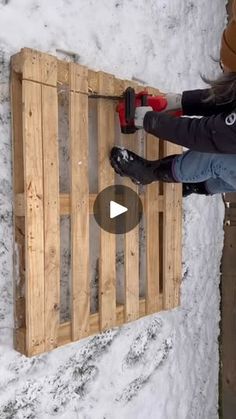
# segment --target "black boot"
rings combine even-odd
[[[112,166],[117,173],[122,176],[126,176],[130,178],[134,183],[139,184],[145,185],[153,182],[154,181],[177,182],[174,178],[171,170],[173,159],[178,155],[171,155],[159,160],[153,161],[148,160],[144,159],[131,151],[123,148],[117,147],[113,147],[110,153],[110,161]]]
[[[205,184],[205,182],[201,182],[197,183],[183,183],[183,187],[182,192],[183,197],[189,196],[190,194],[194,193],[199,194],[210,195],[210,194],[207,190]]]

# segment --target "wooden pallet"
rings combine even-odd
[[[149,185],[142,196],[146,218],[146,242],[147,246],[146,269],[146,297],[139,299],[139,231],[138,226],[125,235],[125,304],[118,304],[116,300],[116,236],[100,229],[99,288],[99,312],[90,314],[89,256],[89,216],[92,212],[96,194],[89,194],[88,139],[88,111],[90,94],[120,95],[129,84],[139,91],[144,89],[136,83],[117,79],[113,75],[101,72],[95,72],[81,65],[62,61],[53,56],[25,48],[11,58],[11,82],[14,184],[14,228],[15,250],[14,260],[15,308],[15,348],[30,357],[101,331],[161,310],[175,308],[179,303],[179,292],[181,277],[181,186],[177,184],[163,184],[163,193],[158,183]],[[97,99],[98,183],[99,191],[115,182],[114,172],[109,163],[108,154],[115,140],[115,100]],[[71,321],[60,325],[60,216],[64,214],[70,215],[71,225],[72,290],[71,307]],[[69,101],[70,174],[70,194],[59,194],[58,119],[58,86],[64,86],[68,89]],[[147,158],[158,159],[161,145],[164,155],[181,152],[181,148],[148,135],[147,142]],[[123,144],[136,151],[139,141],[135,135],[121,137]],[[137,187],[127,179],[127,185],[137,191]],[[150,93],[161,94],[158,90],[147,88]]]

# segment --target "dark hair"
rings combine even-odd
[[[201,79],[210,86],[209,91],[209,95],[203,100],[204,104],[210,101],[214,101],[218,105],[222,104],[226,104],[235,101],[236,103],[236,72],[227,72],[222,73],[217,79],[213,80],[209,79],[200,73]],[[213,61],[218,62],[221,67],[221,60],[216,60],[211,57]]]

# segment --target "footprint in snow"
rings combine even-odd
[[[167,359],[171,349],[172,349],[173,345],[171,337],[163,341],[161,347],[157,351],[154,356],[154,357],[150,371],[144,374],[140,375],[129,383],[123,390],[120,394],[117,395],[116,400],[117,401],[125,404],[131,400],[141,391],[145,384],[149,381],[151,377],[155,372],[155,371],[163,365]]]
[[[127,367],[131,367],[140,361],[144,356],[149,347],[149,342],[156,339],[160,332],[163,326],[161,319],[153,319],[150,325],[146,328],[140,333],[138,335],[134,340],[131,345],[129,351],[125,357],[123,365]]]

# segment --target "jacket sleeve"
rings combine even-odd
[[[192,150],[202,152],[215,153],[236,154],[236,121],[231,125],[226,125],[225,118],[229,115],[224,113],[208,117],[197,118],[181,117],[175,117],[167,114],[151,111],[146,113],[144,120],[144,129],[148,132],[162,139],[167,140],[175,144],[186,147]],[[232,113],[234,114],[236,120],[236,114]]]
[[[203,100],[209,95],[210,89],[199,89],[195,90],[184,91],[182,94],[182,110],[184,115],[190,115],[188,116],[194,115],[209,116],[218,114],[224,112],[229,112],[236,107],[236,103],[230,102],[226,103],[222,105],[218,104],[213,100],[204,104]]]

